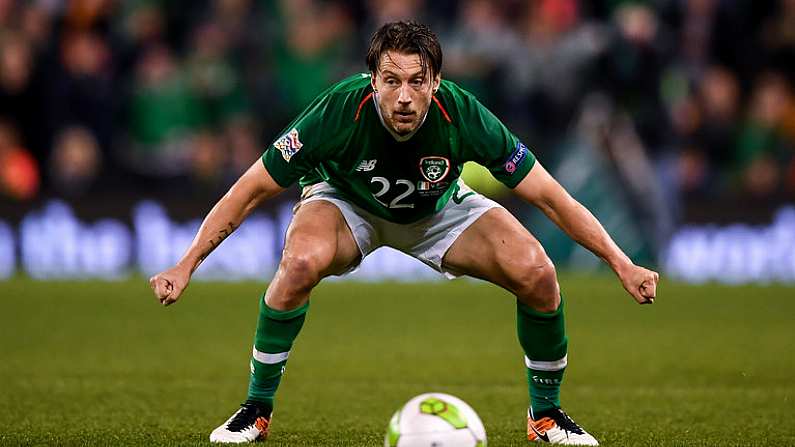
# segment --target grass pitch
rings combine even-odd
[[[180,303],[165,309],[157,304],[144,279],[115,283],[83,282],[35,282],[21,279],[0,283],[0,445],[204,445],[211,430],[226,419],[245,396],[250,352],[262,284],[193,283]],[[795,293],[791,287],[756,287],[686,286],[664,282],[655,306],[636,306],[613,277],[561,277],[566,299],[570,362],[562,395],[565,409],[606,446],[700,446],[795,445]],[[506,292],[481,282],[460,281],[419,285],[327,283],[316,289],[304,329],[297,341],[278,396],[273,431],[267,446],[379,446],[390,415],[412,396],[431,390],[460,396],[476,409],[485,423],[490,446],[523,445],[527,399],[522,357],[515,335],[515,304]]]

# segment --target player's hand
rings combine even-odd
[[[172,304],[177,301],[182,293],[189,283],[191,271],[178,265],[155,275],[150,278],[149,283],[157,299],[165,306]]]
[[[633,264],[628,267],[619,273],[619,277],[625,289],[639,304],[653,304],[656,297],[656,290],[659,279],[659,273]]]

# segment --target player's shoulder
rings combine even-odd
[[[370,75],[366,73],[358,73],[342,80],[334,84],[318,96],[319,103],[323,103],[325,111],[343,118],[353,117],[362,101],[372,92],[370,79]]]
[[[465,123],[481,110],[483,107],[477,99],[475,95],[461,87],[453,81],[443,79],[435,96],[445,110],[449,111],[453,125],[458,125],[461,123]]]
[[[371,83],[370,78],[371,80],[370,74],[366,73],[357,73],[339,81],[331,86],[327,91],[328,94],[343,95],[361,93],[369,89]]]
[[[454,100],[472,100],[477,98],[470,92],[461,87],[453,81],[446,79],[442,79],[440,85],[437,95]]]

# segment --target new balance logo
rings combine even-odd
[[[377,161],[376,159],[372,160],[362,160],[359,165],[356,169],[356,171],[361,172],[366,172],[371,171],[375,168]]]

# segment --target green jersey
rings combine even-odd
[[[451,198],[458,200],[458,180],[465,162],[472,161],[487,167],[495,177],[510,188],[515,187],[526,175],[535,163],[535,156],[489,111],[472,95],[451,82],[443,80],[431,103],[424,121],[409,139],[402,138],[388,131],[380,116],[368,74],[359,74],[337,83],[318,97],[286,128],[283,134],[262,154],[262,161],[273,179],[282,187],[288,187],[297,181],[304,186],[326,181],[350,202],[375,215],[394,223],[411,223],[441,210]]]

